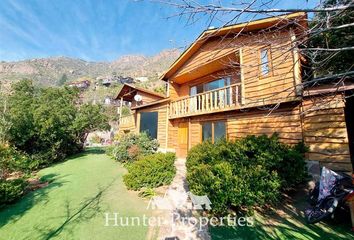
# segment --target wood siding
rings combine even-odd
[[[255,106],[277,102],[285,102],[293,100],[296,96],[295,89],[294,66],[294,53],[292,50],[291,33],[289,29],[277,32],[256,33],[240,36],[236,38],[220,38],[208,40],[185,64],[169,81],[174,81],[180,73],[192,77],[192,75],[184,74],[194,68],[200,71],[205,70],[201,67],[211,60],[214,55],[218,56],[219,52],[227,51],[228,53],[233,52],[233,55],[237,56],[236,61],[241,62],[241,67],[244,96],[244,101],[245,106]],[[205,71],[205,76],[197,80],[193,79],[185,79],[185,83],[181,84],[174,83],[170,85],[170,95],[172,101],[189,94],[189,86],[195,82],[201,80],[206,81],[212,74]],[[270,48],[271,72],[266,78],[260,75],[260,50],[265,47]],[[230,61],[224,63],[224,69],[230,69]],[[231,68],[238,72],[240,71],[238,66]]]
[[[142,97],[142,101],[138,103],[134,100],[132,102],[132,107],[138,106],[137,105],[137,104],[141,105],[153,102],[161,99],[162,98],[145,92],[139,91],[137,91],[137,95],[143,96]]]
[[[189,122],[189,146],[190,148],[202,142],[202,134],[201,123],[207,121],[226,121],[227,138],[231,140],[241,138],[250,135],[260,135],[265,134],[269,136],[276,132],[278,133],[281,141],[287,144],[294,144],[302,140],[302,132],[300,116],[300,108],[298,104],[294,106],[293,105],[282,107],[269,114],[269,111],[255,110],[255,109],[245,112],[233,111],[227,114],[223,113],[219,114],[212,114],[181,119],[169,120],[168,148],[173,149],[177,149],[178,131],[178,125],[183,122]]]
[[[119,128],[118,132],[119,134],[132,133],[136,133],[137,131],[136,124],[137,118],[136,120],[136,115],[134,112],[130,115],[122,117],[119,121]]]
[[[344,100],[341,94],[335,95],[314,97],[303,100],[303,122],[304,142],[310,149],[307,157],[309,160],[320,161],[322,165],[326,166],[334,170],[343,170],[348,172],[352,172],[352,166],[350,156],[344,109]]]
[[[270,112],[267,110],[250,109],[246,111],[235,111],[211,114],[171,120],[169,121],[168,148],[172,150],[178,148],[178,125],[182,122],[189,122],[189,149],[197,144],[201,143],[202,135],[201,123],[205,121],[213,121],[222,120],[226,121],[227,138],[231,140],[243,138],[248,135],[260,135],[265,134],[269,136],[276,132],[279,136],[281,142],[292,145],[302,141],[309,147],[309,151],[306,157],[310,160],[319,161],[322,166],[326,166],[334,170],[352,172],[352,167],[350,157],[347,132],[344,111],[344,104],[342,94],[335,97],[313,97],[302,102],[298,102],[282,104],[279,108]]]

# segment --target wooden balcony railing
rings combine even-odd
[[[124,116],[119,119],[119,127],[122,128],[127,128],[135,126],[135,122],[134,115],[126,115],[128,116]]]
[[[170,105],[169,117],[174,118],[211,113],[233,108],[239,107],[241,103],[241,98],[242,94],[241,89],[241,83],[237,83],[229,86],[206,92],[202,93],[192,96],[176,100],[171,102]]]

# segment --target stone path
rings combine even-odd
[[[165,195],[165,199],[169,201],[173,207],[169,210],[163,210],[163,216],[166,220],[159,230],[158,239],[161,240],[169,239],[190,240],[200,239],[201,240],[210,240],[207,227],[204,227],[200,229],[200,225],[188,220],[195,220],[198,218],[191,218],[193,215],[192,208],[192,204],[188,198],[187,191],[188,193],[188,188],[186,180],[186,172],[185,159],[180,158],[176,160],[175,164],[176,168],[176,175]]]

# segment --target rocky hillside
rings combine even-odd
[[[79,59],[64,57],[54,57],[38,59],[33,59],[14,62],[0,62],[0,81],[7,83],[25,78],[34,80],[38,85],[51,86],[59,85],[59,80],[66,74],[68,81],[72,81],[82,77],[87,77],[95,79],[107,77],[115,75],[134,77],[146,77],[150,80],[156,79],[162,72],[166,70],[173,61],[179,56],[180,52],[177,50],[165,50],[154,56],[132,55],[124,56],[112,62],[90,62]]]

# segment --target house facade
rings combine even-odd
[[[127,101],[131,100],[133,113],[129,121],[129,131],[140,132],[145,131],[158,140],[162,151],[173,151],[180,157],[185,157],[190,148],[206,140],[215,141],[220,138],[237,139],[245,136],[278,133],[280,140],[287,144],[295,144],[303,140],[310,149],[307,158],[336,170],[352,171],[352,156],[350,152],[352,145],[352,126],[350,104],[345,97],[354,87],[346,86],[335,91],[331,85],[309,86],[302,84],[302,64],[305,60],[301,55],[297,47],[305,37],[304,33],[307,28],[306,13],[296,13],[204,31],[192,45],[178,58],[161,78],[167,84],[167,96],[152,100],[146,96],[145,102],[139,104],[134,97],[124,97],[122,91],[117,95]],[[128,133],[128,128],[121,124],[120,130]]]

